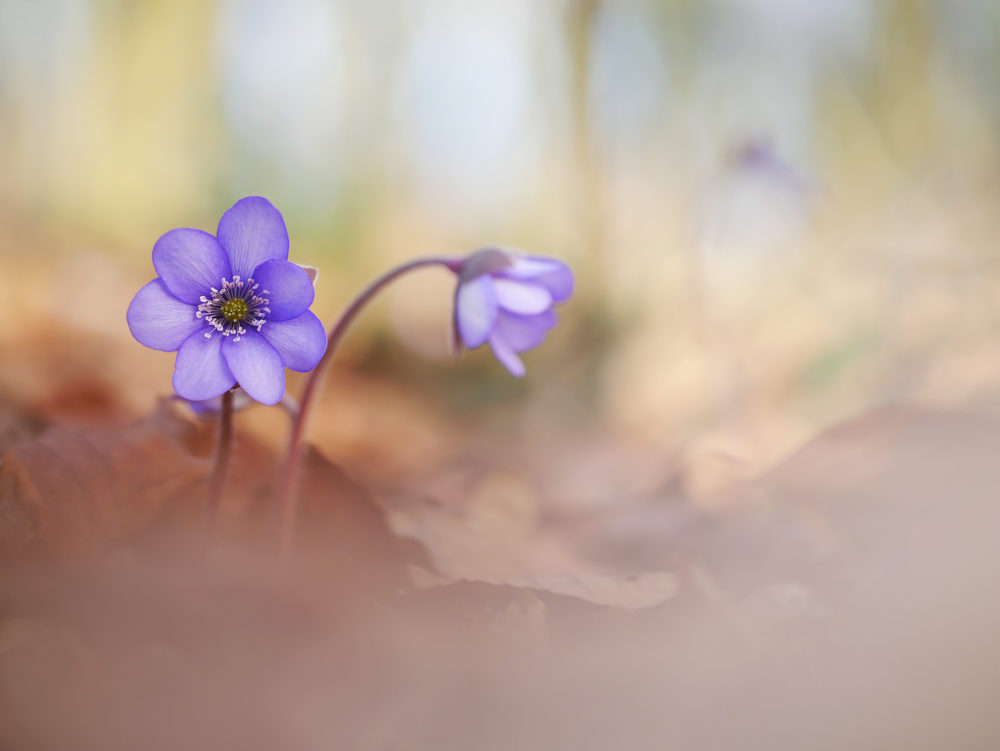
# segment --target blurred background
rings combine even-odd
[[[823,428],[880,403],[902,401],[991,412],[1000,411],[1000,301],[995,288],[1000,258],[1000,5],[989,0],[281,0],[0,0],[0,290],[6,324],[0,329],[0,388],[7,398],[63,422],[133,419],[169,392],[173,356],[146,350],[130,338],[123,316],[133,293],[153,275],[150,252],[159,235],[181,225],[213,231],[222,213],[239,197],[264,194],[284,213],[295,260],[321,267],[315,310],[328,323],[370,277],[415,254],[463,253],[494,242],[565,259],[578,271],[578,291],[546,345],[527,355],[528,377],[515,381],[483,350],[453,362],[448,349],[452,278],[431,270],[405,279],[361,319],[337,362],[311,433],[322,449],[390,500],[415,493],[441,501],[485,497],[508,514],[514,538],[544,514],[576,513],[678,488],[709,510],[733,483],[759,473]],[[277,447],[287,429],[281,412],[258,407],[242,414],[242,427]]]
[[[1000,504],[1000,265],[1000,1],[986,0],[0,0],[0,746],[43,749],[664,749],[999,749]],[[321,268],[314,309],[328,325],[372,277],[418,254],[463,254],[494,243],[567,260],[577,272],[577,290],[544,345],[526,354],[527,377],[515,380],[482,348],[454,361],[448,345],[454,278],[435,268],[403,278],[362,315],[338,354],[308,431],[323,456],[307,456],[295,565],[274,566],[271,501],[289,425],[283,409],[253,406],[237,413],[233,460],[215,539],[201,535],[213,426],[170,398],[174,355],[146,349],[130,336],[124,314],[135,292],[154,276],[150,252],[161,234],[184,225],[214,232],[222,213],[244,195],[265,195],[285,215],[293,260]]]

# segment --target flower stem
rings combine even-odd
[[[222,400],[219,421],[219,430],[215,463],[209,487],[209,495],[207,507],[207,521],[210,539],[214,537],[217,524],[218,514],[224,489],[225,478],[232,450],[233,406],[234,397],[232,390],[227,390],[222,396]]]
[[[283,555],[287,557],[293,544],[298,503],[298,490],[299,472],[304,452],[303,441],[308,416],[320,383],[336,349],[347,330],[361,311],[383,288],[396,279],[416,269],[429,266],[444,266],[456,272],[462,262],[462,258],[444,257],[423,257],[408,262],[388,271],[368,285],[343,312],[329,333],[327,348],[323,357],[310,374],[300,400],[298,411],[293,420],[286,463],[277,496],[277,503],[281,517],[281,546]]]

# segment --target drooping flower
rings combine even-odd
[[[284,367],[304,373],[314,368],[325,353],[327,342],[324,326],[309,309],[315,296],[311,277],[304,268],[288,261],[289,240],[283,217],[271,203],[260,196],[239,200],[220,220],[216,236],[200,230],[181,228],[166,233],[155,243],[151,257],[159,277],[142,287],[130,304],[126,317],[132,334],[141,344],[164,352],[178,351],[172,385],[179,396],[192,401],[212,400],[237,384],[256,401],[269,405],[279,403],[285,390]]]
[[[513,376],[522,377],[526,369],[517,354],[538,346],[559,320],[552,306],[564,302],[572,295],[574,283],[573,273],[565,263],[556,259],[522,255],[496,248],[487,248],[474,253],[453,267],[458,276],[454,308],[454,330],[456,347],[476,348],[488,342],[495,356]]]

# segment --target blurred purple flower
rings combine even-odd
[[[237,202],[220,220],[216,236],[197,229],[175,229],[160,237],[152,251],[153,263],[159,277],[141,288],[128,308],[127,319],[132,334],[141,344],[162,351],[178,351],[172,383],[177,394],[190,401],[212,400],[237,384],[256,401],[269,405],[278,404],[285,391],[284,367],[304,373],[314,368],[325,353],[327,342],[324,326],[308,309],[314,298],[313,282],[305,269],[288,261],[289,238],[281,213],[263,197],[248,197]]]
[[[552,305],[564,302],[572,295],[574,283],[573,273],[565,263],[556,259],[521,255],[494,248],[487,248],[474,253],[453,267],[459,277],[454,306],[454,328],[456,348],[476,348],[488,342],[495,356],[513,376],[520,377],[525,374],[525,367],[517,354],[538,346],[559,320]]]
[[[800,172],[779,156],[770,140],[759,138],[751,138],[739,143],[730,154],[730,164],[734,174],[761,178],[807,199],[817,192],[818,187],[808,175]]]

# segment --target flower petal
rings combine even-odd
[[[498,331],[494,331],[489,338],[490,347],[498,361],[515,377],[520,377],[524,376],[526,371],[524,364],[508,343]]]
[[[572,271],[567,265],[562,264],[560,268],[552,272],[536,277],[535,282],[543,285],[547,288],[551,295],[554,303],[561,303],[567,300],[571,297],[574,290],[574,276]]]
[[[532,315],[542,313],[552,305],[552,294],[544,287],[533,283],[497,278],[494,282],[498,303],[500,307],[514,313],[525,315]]]
[[[520,316],[501,310],[495,328],[496,332],[508,343],[513,351],[522,352],[533,348],[542,343],[548,331],[552,329],[558,321],[558,316],[553,310],[547,310],[541,314],[533,316]]]
[[[173,386],[178,395],[186,399],[196,401],[211,399],[222,394],[235,385],[236,379],[222,355],[221,348],[225,338],[222,334],[212,331],[209,338],[199,331],[192,334],[181,344],[175,363],[173,378]]]
[[[310,310],[298,317],[287,321],[269,321],[261,328],[261,333],[279,353],[285,366],[297,372],[307,372],[315,368],[327,350],[327,335],[322,323]]]
[[[284,321],[298,317],[308,310],[315,296],[314,286],[306,270],[294,263],[279,259],[272,259],[261,264],[254,270],[252,276],[255,283],[260,285],[257,293],[269,300],[268,307],[271,312],[267,314],[267,321]]]
[[[154,245],[152,258],[155,269],[172,295],[183,302],[196,305],[200,302],[200,296],[209,295],[212,287],[219,288],[223,278],[229,278],[232,273],[229,258],[215,237],[201,230],[182,228],[165,233]]]
[[[154,279],[139,290],[129,306],[126,317],[129,328],[135,339],[147,347],[168,352],[176,351],[188,336],[198,330],[208,330],[205,322],[196,318],[196,307],[179,300],[170,293],[162,279]]]
[[[545,287],[550,293],[555,303],[562,303],[571,296],[574,288],[574,274],[568,265],[557,259],[538,257],[522,257],[516,259],[513,266],[499,271],[498,276],[514,279],[530,280]]]
[[[277,404],[281,399],[285,391],[284,365],[278,351],[259,333],[253,329],[248,329],[237,342],[235,336],[225,337],[222,347],[222,352],[228,365],[242,389],[258,402],[267,405]]]
[[[287,260],[289,247],[287,230],[281,214],[267,199],[260,197],[247,197],[239,201],[223,215],[218,226],[217,235],[219,242],[225,250],[231,262],[233,274],[245,279],[249,278],[257,267],[265,261],[272,259]]]
[[[515,256],[512,265],[502,270],[503,274],[515,279],[533,279],[557,270],[563,263],[556,259],[533,256]]]
[[[492,277],[488,275],[482,275],[468,282],[460,283],[456,292],[455,313],[455,325],[461,339],[465,346],[471,349],[478,347],[486,342],[496,321],[498,310],[497,296]]]

